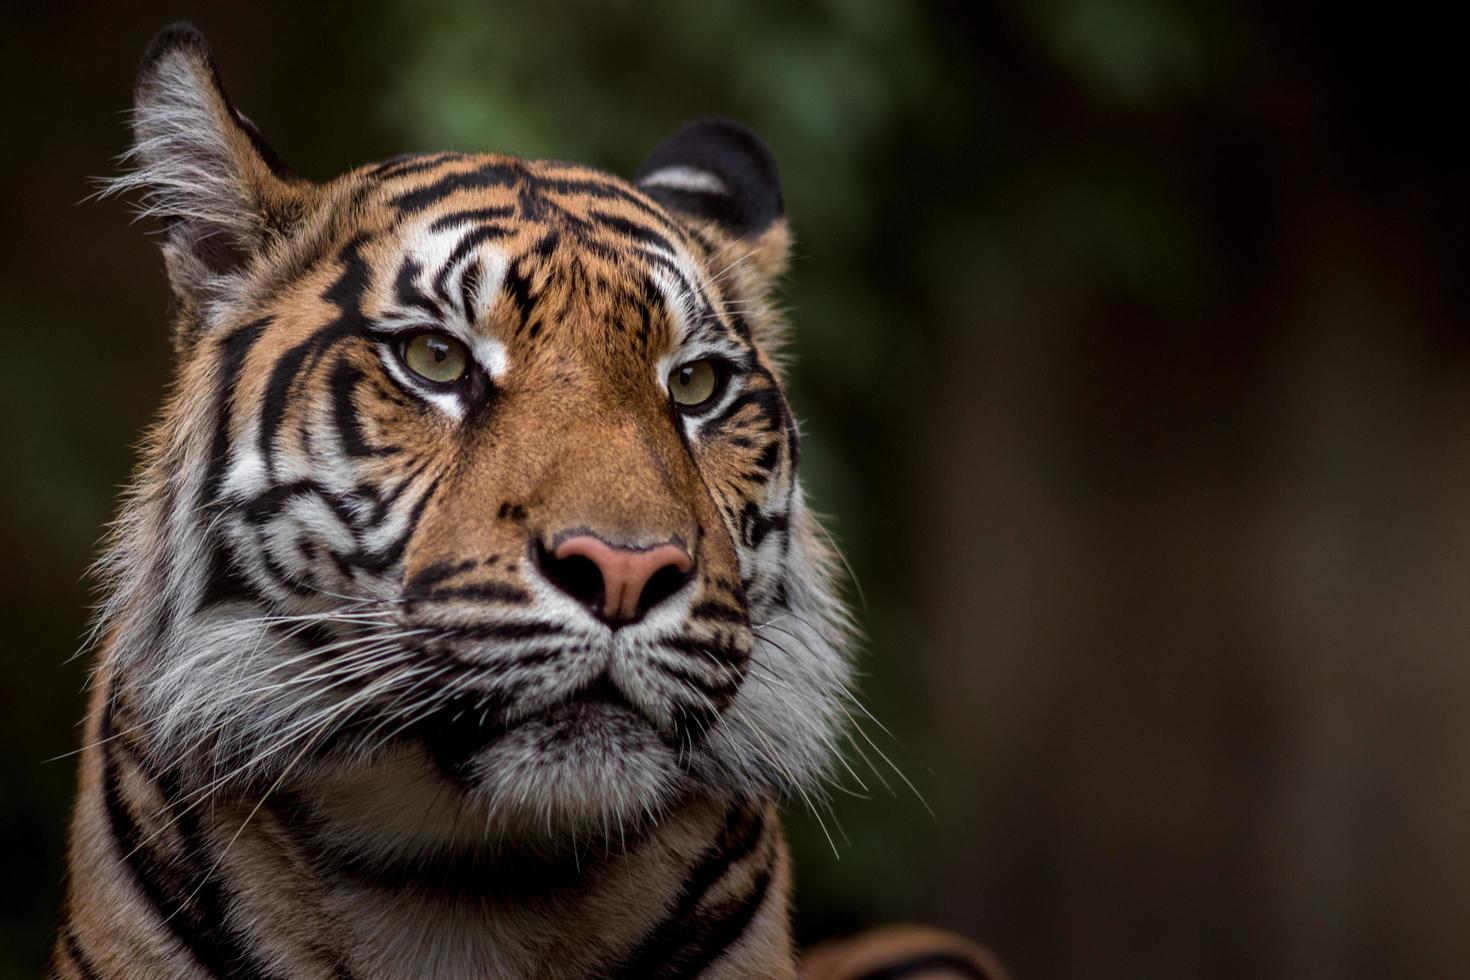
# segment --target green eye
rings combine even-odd
[[[428,381],[438,384],[452,384],[463,378],[467,372],[469,361],[467,349],[462,342],[442,333],[425,333],[416,334],[404,343],[401,356],[404,363],[411,371]]]
[[[674,369],[669,375],[668,386],[673,401],[678,405],[686,408],[697,407],[709,401],[719,390],[720,372],[715,363],[707,358],[689,362]]]

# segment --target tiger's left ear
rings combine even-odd
[[[744,282],[748,289],[762,296],[787,266],[790,243],[776,160],[764,141],[744,125],[729,119],[713,118],[691,121],[654,149],[637,173],[637,186],[696,230],[715,233],[717,244],[725,245],[732,276]]]

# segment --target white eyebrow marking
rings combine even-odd
[[[440,330],[465,344],[473,361],[495,382],[502,382],[509,369],[508,349],[501,340],[488,334],[481,326],[500,293],[510,258],[491,240],[480,241],[456,256],[462,242],[476,231],[473,222],[458,223],[435,231],[430,216],[405,236],[401,263],[413,263],[416,268],[412,285],[426,296],[436,296],[435,308],[441,310],[439,317],[420,307],[409,309],[393,306],[376,324],[384,332],[402,335],[428,330]],[[459,397],[451,393],[432,390],[410,375],[399,363],[395,344],[378,344],[379,358],[393,378],[452,418],[463,419],[465,408]],[[440,278],[443,297],[434,286]],[[475,269],[474,278],[467,284],[464,280]]]
[[[474,222],[460,222],[438,230],[431,229],[436,218],[428,215],[405,239],[405,255],[420,267],[414,283],[426,294],[432,294],[435,280],[449,267],[443,290],[451,297],[440,326],[467,345],[475,359],[493,380],[501,380],[509,367],[505,344],[478,328],[490,312],[500,293],[510,258],[492,241],[482,241],[456,259],[453,254],[463,240],[475,230]],[[464,277],[477,264],[477,272],[469,286],[469,311],[462,308],[459,297],[464,295]],[[390,331],[423,324],[417,316],[412,322],[387,322],[382,325]]]

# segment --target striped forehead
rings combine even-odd
[[[425,216],[407,224],[400,240],[397,269],[392,278],[393,301],[397,306],[417,309],[436,314],[452,325],[456,320],[469,329],[484,322],[499,297],[515,244],[509,229],[458,213],[444,217]]]
[[[625,182],[596,170],[562,163],[490,156],[439,155],[394,161],[379,168],[399,233],[401,267],[393,274],[393,302],[397,307],[446,318],[446,324],[478,330],[502,303],[525,301],[518,291],[518,279],[532,272],[556,277],[572,260],[603,268],[645,295],[657,297],[672,326],[675,347],[697,342],[736,341],[737,332],[722,317],[720,301],[708,270],[694,256],[688,234],[656,203]]]

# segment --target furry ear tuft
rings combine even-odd
[[[744,124],[723,117],[691,121],[654,149],[637,173],[636,185],[675,215],[732,240],[732,251],[742,255],[742,263],[755,273],[756,285],[762,289],[785,269],[789,242],[777,163],[767,144]]]
[[[227,97],[207,42],[191,24],[175,24],[161,31],[147,49],[135,88],[132,121],[135,142],[123,159],[135,168],[111,182],[105,193],[135,195],[141,215],[157,218],[166,229],[165,252],[171,284],[188,311],[200,313],[212,302],[225,299],[255,255],[301,217],[310,185],[294,177]]]

